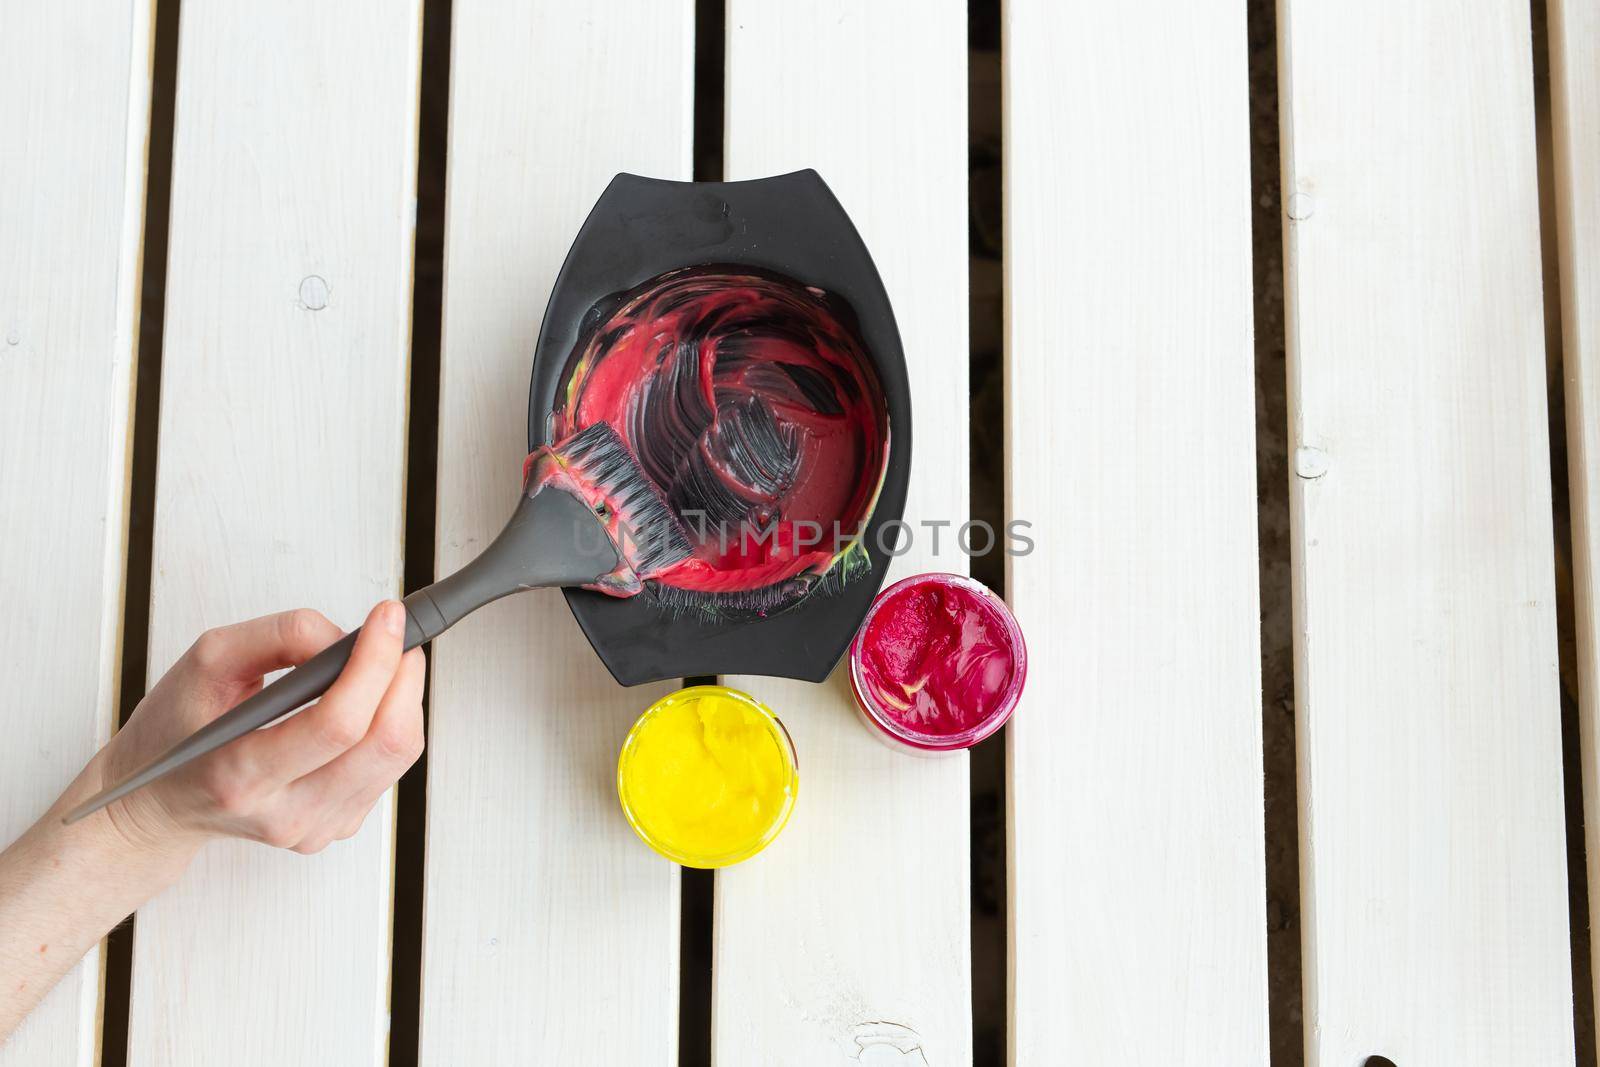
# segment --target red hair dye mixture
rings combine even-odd
[[[821,290],[745,268],[700,267],[671,272],[633,289],[578,343],[552,414],[551,440],[563,440],[599,421],[614,428],[682,521],[695,547],[694,556],[656,578],[665,586],[699,595],[705,604],[771,610],[796,602],[857,538],[870,515],[884,474],[889,431],[881,387],[844,307]]]
[[[979,583],[954,574],[923,574],[895,583],[878,596],[851,649],[851,681],[861,712],[888,739],[925,752],[970,747],[999,729],[1012,713],[1026,674],[1026,653],[1020,630],[1003,603]]]

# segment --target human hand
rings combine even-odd
[[[205,840],[223,836],[240,837],[307,854],[354,835],[381,795],[420,757],[424,742],[421,702],[426,665],[420,648],[402,654],[405,613],[399,602],[386,601],[371,611],[342,674],[317,703],[270,727],[254,731],[107,807],[109,824],[135,849],[185,862]],[[303,608],[206,631],[155,685],[99,758],[103,787],[132,772],[260,689],[264,673],[300,664],[343,636],[339,628],[319,613]]]
[[[90,762],[47,813],[0,854],[0,1021],[0,1043],[86,950],[117,922],[177,878],[202,843],[217,836],[238,836],[310,854],[355,833],[380,796],[420,755],[424,743],[421,704],[425,667],[421,649],[402,654],[405,613],[399,602],[379,604],[369,616],[342,673],[318,703],[271,727],[252,732],[72,825],[64,824],[62,815],[260,689],[265,672],[298,665],[343,636],[337,627],[317,612],[300,609],[205,632],[143,699],[125,727]]]

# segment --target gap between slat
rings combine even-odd
[[[1250,0],[1247,12],[1248,35],[1253,267],[1253,325],[1255,358],[1258,581],[1260,593],[1265,842],[1269,1041],[1272,1063],[1288,1065],[1304,1063],[1297,781],[1292,633],[1291,533],[1290,529],[1286,347],[1276,11],[1274,0]]]
[[[423,6],[423,16],[417,168],[417,198],[409,371],[403,583],[408,594],[434,581],[440,367],[442,316],[446,162],[449,112],[451,0],[429,0]],[[389,1062],[394,1067],[417,1063],[419,1055],[422,946],[426,839],[427,751],[397,785],[391,956]],[[430,710],[431,685],[424,697],[425,723]]]
[[[142,264],[131,435],[131,469],[117,716],[118,729],[126,722],[146,691],[152,554],[168,246],[168,226],[181,0],[164,0],[155,6],[151,60],[152,88],[143,228]],[[101,1006],[100,1067],[123,1067],[126,1063],[135,918],[131,916],[111,931],[106,943]]]
[[[1004,333],[1002,92],[1001,10],[999,0],[977,0],[969,5],[968,34],[969,380],[969,518],[998,531],[1005,528],[1005,408],[1003,366]],[[983,1064],[1007,1063],[1007,893],[1005,743],[1003,731],[971,750],[969,762],[970,940],[972,959],[973,1062]],[[991,551],[970,559],[970,574],[1003,598],[1006,594],[1004,554],[991,545]]]
[[[712,984],[716,871],[681,867],[680,903],[678,1067],[711,1067]],[[715,684],[718,680],[714,675],[684,678],[685,686]]]
[[[709,1067],[711,1060],[712,1014],[712,971],[714,951],[715,871],[682,868],[680,885],[678,1067]],[[721,181],[724,176],[724,136],[725,68],[727,21],[726,0],[696,0],[694,29],[693,158],[692,178],[696,181]],[[713,684],[720,679],[709,676],[684,678],[684,685]]]
[[[1591,967],[1588,882],[1582,787],[1582,759],[1579,732],[1579,685],[1575,629],[1575,586],[1568,459],[1562,317],[1552,141],[1551,90],[1546,0],[1532,0],[1530,12],[1540,231],[1543,281],[1551,490],[1553,515],[1558,658],[1561,683],[1561,735],[1563,774],[1563,802],[1567,848],[1568,902],[1576,1064],[1591,1067],[1596,1063],[1596,1037]]]

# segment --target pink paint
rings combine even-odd
[[[994,733],[1009,719],[1021,693],[1026,673],[1026,651],[1021,631],[1003,602],[978,582],[955,574],[931,573],[906,578],[883,591],[873,603],[850,649],[851,681],[859,711],[875,733],[892,744],[923,754],[968,748]]]

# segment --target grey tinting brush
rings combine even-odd
[[[609,426],[598,422],[554,447],[543,448],[530,457],[519,502],[508,524],[484,552],[456,573],[404,598],[407,620],[404,647],[409,650],[432,639],[484,604],[527,588],[589,585],[622,597],[638,592],[643,582],[682,562],[692,554],[688,537],[657,487],[644,475],[624,443]],[[358,635],[354,631],[183,740],[151,762],[67,813],[64,822],[72,823],[192,761],[307,704],[328,690],[348,660]]]

